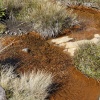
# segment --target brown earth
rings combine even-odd
[[[87,7],[85,7],[81,5],[79,6],[70,6],[66,9],[69,10],[73,10],[72,14],[73,13],[75,13],[80,21],[79,25],[73,26],[70,30],[68,29],[64,31],[64,34],[70,35],[69,36],[74,38],[76,40],[89,39],[93,38],[94,34],[100,34],[100,10],[94,9]]]
[[[2,64],[7,63],[14,64],[16,65],[17,63],[17,71],[20,72],[35,70],[44,70],[44,71],[52,73],[54,76],[54,81],[59,84],[60,84],[56,91],[51,95],[50,100],[99,100],[100,92],[100,83],[96,80],[88,77],[84,75],[73,66],[71,57],[67,54],[63,53],[61,48],[56,47],[50,44],[35,33],[29,33],[29,34],[21,36],[11,37],[7,37],[3,38],[2,42],[5,46],[9,44],[13,41],[15,42],[0,54],[0,61]],[[82,23],[82,29],[75,27],[74,28],[69,35],[70,37],[74,37],[77,40],[85,38],[89,38],[93,37],[93,34],[98,33],[99,33],[100,19],[100,15],[99,11],[89,9],[82,7],[71,7],[68,9],[73,9],[73,11],[79,15],[78,19],[82,19],[85,21],[83,22]],[[28,48],[31,50],[27,53],[22,51],[23,48]]]
[[[61,79],[63,83],[63,84],[62,88],[58,90],[55,94],[53,94],[50,100],[99,100],[100,90],[100,83],[95,80],[91,78],[89,78],[84,75],[74,67],[68,67],[68,69],[66,70],[68,73],[68,78],[64,80],[62,79],[64,78]]]
[[[30,69],[30,70],[34,69],[38,70],[36,69],[46,70],[47,68],[48,72],[49,72],[50,69],[51,72],[56,72],[58,71],[59,73],[59,69],[62,70],[66,69],[67,67],[72,65],[72,61],[70,56],[69,55],[69,54],[62,53],[62,49],[58,47],[56,47],[50,44],[43,39],[39,36],[34,34],[35,33],[29,33],[29,34],[21,36],[15,37],[5,37],[5,38],[2,43],[6,46],[7,45],[12,43],[12,45],[10,46],[1,53],[0,56],[1,63],[6,64],[4,63],[9,63],[15,65],[17,65],[18,69],[18,71],[26,71]],[[29,52],[27,53],[21,50],[25,48],[29,48]],[[14,43],[11,42],[14,41]],[[48,67],[49,69],[48,71]]]

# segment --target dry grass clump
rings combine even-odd
[[[5,69],[1,70],[0,79],[0,85],[4,88],[6,92],[7,100],[44,100],[50,95],[48,89],[52,83],[52,75],[47,73],[41,72],[43,71],[39,71],[36,73],[37,72],[33,72],[25,74],[20,74],[20,77],[15,76],[13,72],[13,70],[11,67],[10,69],[6,69],[5,71]]]
[[[100,42],[98,45],[91,43],[87,44],[83,44],[79,46],[81,47],[75,52],[74,61],[76,67],[81,71],[88,76],[98,79],[100,79]]]
[[[48,37],[57,36],[64,28],[68,28],[74,25],[76,21],[74,20],[76,20],[76,16],[75,15],[71,15],[71,12],[66,10],[66,8],[67,7],[63,6],[57,2],[54,3],[49,0],[4,0],[6,1],[2,1],[2,5],[7,8],[7,12],[9,13],[12,12],[13,14],[17,19],[18,20],[26,22],[32,22],[32,26],[33,30],[37,31],[39,33],[44,37]]]
[[[100,0],[56,0],[59,1],[63,4],[66,5],[81,5],[79,4],[89,7],[96,8],[100,9]]]

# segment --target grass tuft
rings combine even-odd
[[[6,69],[1,70],[0,81],[0,85],[5,89],[7,98],[9,100],[45,100],[45,98],[46,98],[50,95],[48,91],[47,92],[48,87],[52,84],[52,75],[47,73],[45,73],[42,71],[37,71],[37,73],[32,71],[31,73],[21,74],[20,73],[20,77],[16,77],[13,72],[13,69],[12,68],[5,70]]]
[[[98,79],[100,79],[100,43],[97,45],[93,43],[87,43],[89,44],[84,44],[80,45],[80,48],[75,52],[74,61],[75,66],[81,71],[88,76]]]

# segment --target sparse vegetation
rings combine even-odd
[[[76,51],[74,58],[74,62],[76,67],[77,68],[85,74],[91,77],[98,79],[100,79],[100,42],[98,45],[91,43],[87,44],[83,44],[79,46],[81,47]]]

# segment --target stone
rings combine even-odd
[[[98,34],[94,34],[94,38],[100,38],[100,35]]]
[[[84,6],[88,6],[89,7],[93,6],[93,3],[87,2],[83,3]]]
[[[71,48],[77,48],[78,47],[78,43],[74,42],[67,42],[65,47],[66,49]]]
[[[6,97],[5,91],[0,85],[0,100],[7,100]]]
[[[66,46],[66,43],[62,43],[57,46],[64,47]]]
[[[71,41],[74,39],[72,38],[67,37],[69,36],[65,36],[60,38],[54,39],[53,39],[50,41],[56,44],[59,44]]]
[[[99,41],[100,43],[100,39],[96,38],[94,38],[90,40],[92,43],[98,44]]]
[[[96,44],[99,42],[100,42],[100,35],[98,34],[94,34],[94,38],[90,40],[92,42]]]
[[[71,48],[63,50],[66,54],[66,52],[70,53],[70,56],[74,56],[74,51],[75,53],[76,48]]]
[[[25,48],[21,50],[24,52],[27,53],[31,52],[30,51],[30,49],[29,48]]]
[[[81,40],[73,42],[72,43],[73,38],[69,38],[68,36],[63,37],[51,40],[51,41],[55,43],[55,45],[60,47],[64,47],[64,50],[63,51],[65,52],[69,52],[71,56],[75,56],[74,55],[75,50],[79,48],[79,44],[80,45],[87,43],[93,43],[98,44],[100,41],[100,35],[98,34],[94,34],[94,38],[90,40]]]

